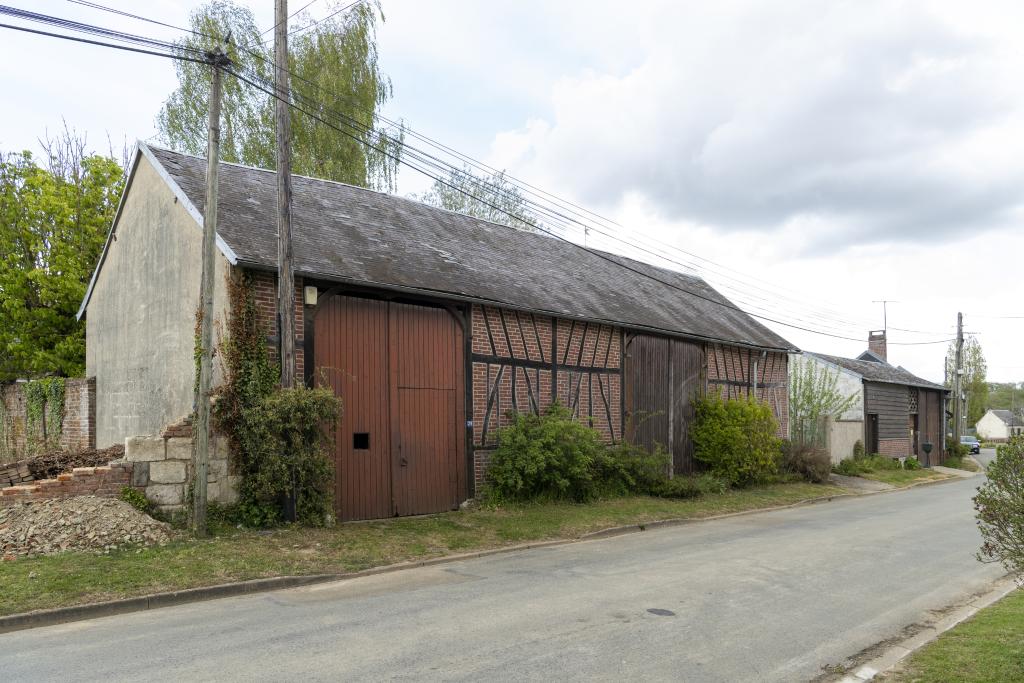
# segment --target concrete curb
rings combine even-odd
[[[1019,584],[1011,578],[1004,577],[996,582],[992,589],[970,601],[932,625],[888,649],[882,654],[859,667],[855,672],[840,679],[840,683],[861,683],[872,680],[879,675],[893,671],[906,657],[930,643],[938,637],[1019,588]]]
[[[0,617],[0,634],[21,630],[197,602],[336,581],[341,581],[454,562],[545,547],[553,547],[658,529],[694,524],[831,502],[838,499],[893,493],[923,485],[944,483],[960,480],[955,477],[915,484],[883,491],[842,493],[808,499],[790,504],[741,511],[699,518],[675,518],[609,528],[584,534],[578,537],[535,542],[381,566],[355,572],[316,575],[271,577],[148,595],[111,601],[9,615]]]

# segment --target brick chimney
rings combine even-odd
[[[869,350],[883,359],[887,361],[887,350],[886,333],[883,329],[882,331],[870,331],[868,340],[869,344]]]

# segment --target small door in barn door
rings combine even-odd
[[[461,486],[459,474],[464,450],[461,439],[464,410],[462,406],[463,357],[462,330],[448,310],[393,303],[390,309],[391,400],[392,406],[392,471],[394,515],[422,514],[453,509],[458,505]]]

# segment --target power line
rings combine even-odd
[[[280,24],[289,21],[297,15],[319,0],[311,0],[309,2],[298,10],[297,10],[281,21],[261,33],[261,36],[265,35],[270,32],[274,31]]]
[[[288,33],[289,35],[301,33],[310,29],[330,19],[339,14],[345,12],[364,1],[362,0],[355,0],[355,1],[335,11],[321,19],[301,28],[294,29]]]
[[[582,246],[535,223],[513,214],[462,188],[453,185],[445,179],[404,160],[388,150],[374,145],[366,139],[343,130],[320,116],[280,96],[272,89],[266,89],[232,70],[233,75],[268,95],[286,102],[290,106],[312,118],[399,163],[403,164],[427,176],[444,185],[531,227],[641,276],[690,295],[750,316],[787,327],[819,335],[860,342],[861,338],[827,332],[802,325],[797,325],[772,316],[750,313],[728,302],[723,302],[663,280],[613,259],[607,254]],[[38,14],[9,9],[28,19],[68,26],[75,30],[91,31],[123,40],[136,40],[182,50],[182,46],[106,29]],[[19,27],[3,25],[12,29],[133,51],[196,62],[204,61],[184,56],[130,48]],[[425,155],[416,150],[415,159],[438,170],[451,166],[431,155]],[[365,136],[378,132],[349,117],[336,114],[343,119],[347,125]],[[562,213],[531,203],[533,207],[559,219],[580,223]],[[949,340],[939,340],[928,342],[890,342],[895,345],[917,345],[945,343]],[[601,232],[610,238],[636,248],[620,238]],[[323,111],[323,105],[313,99],[312,105]],[[488,186],[474,178],[474,185]],[[393,142],[393,138],[383,133],[378,134]],[[258,75],[253,77],[262,80]]]
[[[853,341],[864,341],[859,338],[841,336],[786,323],[766,316],[750,314],[732,304],[720,301],[658,278],[621,262],[604,253],[587,248],[563,237],[543,227],[507,211],[476,196],[440,177],[431,174],[395,156],[385,149],[375,147],[361,138],[336,126],[314,113],[306,110],[280,95],[272,89],[267,89],[232,69],[231,73],[244,82],[281,101],[300,112],[377,151],[424,174],[454,190],[464,194],[537,230],[624,269],[663,285],[717,305],[777,324],[812,333]],[[949,339],[930,342],[905,343],[905,345],[917,345],[943,343],[948,343]]]
[[[632,232],[625,237],[608,233],[595,226],[577,219],[574,215],[585,221],[598,220],[602,226],[615,226],[621,230],[625,227],[614,221],[503,172],[504,177],[519,191],[555,205],[555,209],[543,208],[535,201],[525,198],[521,198],[532,210],[544,213],[548,220],[557,217],[561,226],[566,229],[582,228],[585,234],[591,231],[642,253],[717,280],[719,287],[728,287],[734,296],[752,308],[759,308],[750,303],[750,297],[778,308],[783,300],[808,309],[819,325],[828,320],[850,328],[871,327],[869,322],[853,323],[842,313],[783,293],[786,289],[649,236]],[[414,130],[387,118],[344,95],[339,95],[347,102],[368,112],[375,120],[379,120],[442,152],[450,155],[470,167],[493,174],[498,173],[496,169]],[[68,0],[71,2],[214,39],[214,36],[169,24],[83,0]],[[775,289],[774,300],[723,283],[727,280],[732,280],[746,287],[761,283]],[[664,249],[683,254],[715,267],[742,276],[737,277],[691,262],[681,261],[664,255]],[[295,31],[306,30],[352,7],[362,0],[358,0],[337,10],[329,16]],[[290,71],[291,76],[328,95],[337,95],[327,91],[316,83]],[[489,194],[495,194],[497,189],[486,180],[473,178],[475,184]],[[269,65],[270,59],[242,44],[236,45],[245,52]],[[893,330],[916,334],[942,334],[938,332],[895,328]],[[457,173],[460,169],[432,155],[427,156]],[[398,141],[404,149],[416,149],[402,141]],[[320,103],[315,103],[315,109],[325,109]],[[316,0],[311,0],[300,12]],[[652,244],[662,248],[656,251]],[[346,116],[335,112],[330,112],[338,116]]]
[[[119,45],[72,36],[54,33],[18,26],[0,23],[0,28],[4,28],[82,43],[138,53],[197,63],[205,63],[204,60],[182,56],[171,53],[165,53],[126,46]]]

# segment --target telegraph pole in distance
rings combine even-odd
[[[278,292],[277,313],[279,324],[281,376],[281,387],[287,389],[295,385],[295,294],[292,262],[291,215],[292,185],[291,181],[290,96],[288,77],[288,50],[287,46],[288,28],[287,0],[275,0],[275,87],[278,97],[275,102],[276,120],[278,201]]]
[[[875,300],[871,303],[883,303],[883,331],[887,332],[887,303],[900,303],[892,300]]]
[[[963,317],[962,312],[958,312],[957,332],[953,383],[954,385],[954,419],[953,435],[954,443],[960,444],[962,417],[962,381],[963,373],[962,360],[963,338],[962,319]]]
[[[203,220],[202,269],[200,292],[201,307],[200,330],[200,359],[199,378],[195,400],[196,406],[193,503],[193,527],[197,536],[205,536],[207,532],[206,518],[207,506],[207,475],[209,455],[210,397],[212,378],[213,332],[213,306],[216,250],[216,232],[218,201],[218,181],[220,138],[220,118],[222,91],[222,69],[231,64],[225,52],[219,45],[205,55],[212,68],[212,79],[209,104],[207,188]]]

